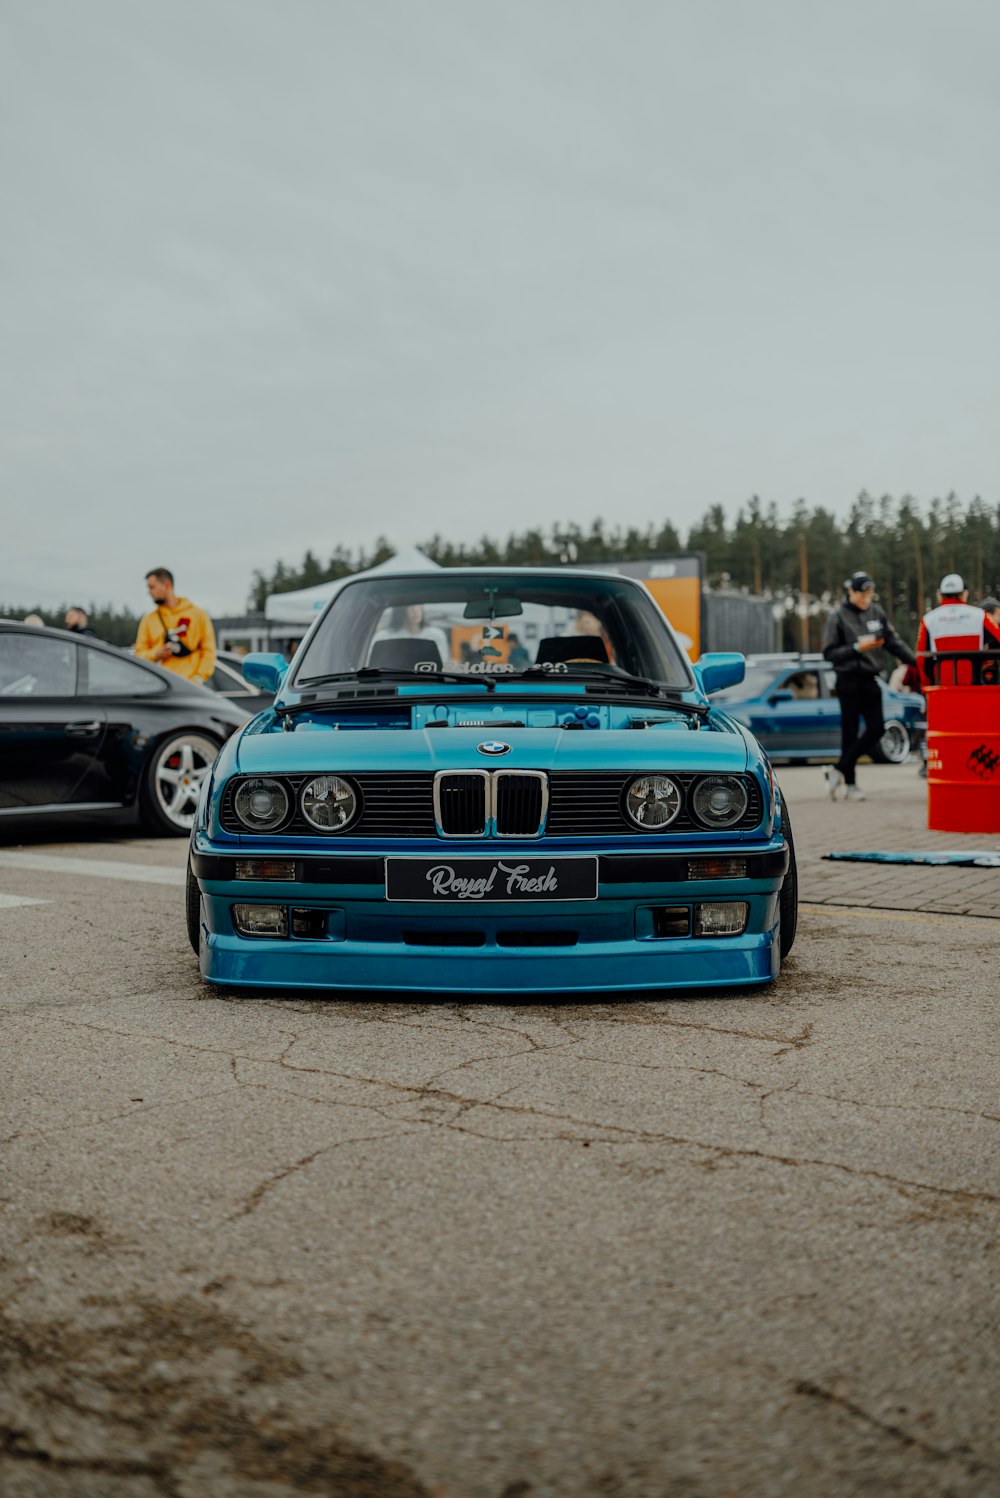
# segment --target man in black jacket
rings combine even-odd
[[[823,653],[836,669],[836,689],[841,708],[841,758],[825,772],[830,797],[835,800],[838,789],[845,784],[845,800],[864,800],[863,793],[856,783],[855,769],[858,758],[876,747],[884,732],[882,697],[879,675],[885,663],[883,649],[910,665],[916,665],[916,655],[896,633],[882,608],[873,603],[874,582],[866,572],[858,571],[846,582],[847,599],[828,616]],[[864,718],[865,732],[859,736],[860,719]]]
[[[65,611],[64,622],[64,627],[69,631],[97,639],[96,633],[89,625],[89,616],[83,608],[78,606],[71,606]]]

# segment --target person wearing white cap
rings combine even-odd
[[[961,576],[953,572],[943,576],[939,589],[939,605],[924,615],[918,635],[917,650],[922,676],[927,683],[934,684],[936,664],[927,660],[928,653],[980,651],[986,649],[1000,649],[1000,629],[982,608],[968,603],[968,591]],[[970,663],[963,662],[962,678],[971,680]],[[952,674],[955,684],[959,684],[959,665],[955,662]]]

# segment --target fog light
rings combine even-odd
[[[703,858],[689,860],[687,876],[688,880],[723,878],[747,878],[747,860],[743,858]]]
[[[317,939],[321,939],[326,936],[327,928],[327,912],[323,909],[293,908],[291,912],[291,932],[294,937]]]
[[[286,907],[277,905],[245,904],[233,904],[232,911],[234,925],[240,934],[246,936],[284,938],[288,936],[288,919]]]
[[[728,936],[742,933],[747,923],[749,907],[747,902],[720,902],[699,904],[694,906],[694,935],[707,937]]]
[[[291,881],[295,879],[295,861],[278,859],[236,859],[235,864],[235,879],[240,880],[272,880]]]

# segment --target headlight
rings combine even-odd
[[[357,811],[357,796],[353,787],[348,781],[337,775],[321,775],[310,780],[301,791],[300,805],[303,816],[313,827],[325,832],[339,831],[349,824]]]
[[[280,781],[268,778],[253,778],[242,783],[235,794],[233,805],[237,816],[244,826],[255,831],[269,831],[275,829],[286,819],[289,809],[289,798],[286,790]]]
[[[693,808],[696,815],[703,824],[715,828],[730,827],[739,821],[746,811],[749,800],[745,784],[735,777],[720,775],[705,777],[698,783],[693,795]]]
[[[643,828],[654,829],[663,828],[672,822],[679,812],[681,804],[681,790],[674,780],[664,775],[648,775],[634,779],[628,789],[625,805],[627,815],[635,823]]]

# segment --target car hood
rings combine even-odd
[[[707,772],[743,772],[748,766],[748,742],[734,725],[711,724],[694,731],[681,724],[641,730],[616,729],[570,732],[561,727],[539,728],[491,727],[487,724],[440,729],[420,728],[401,733],[356,729],[348,733],[314,731],[277,734],[245,731],[237,738],[232,771],[255,774],[337,771],[342,772],[520,768],[572,771],[674,769]],[[480,746],[494,742],[509,746],[501,753],[485,753]]]

